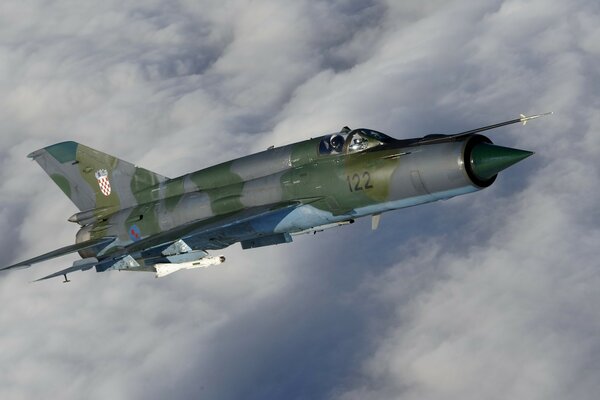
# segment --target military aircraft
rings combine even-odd
[[[338,132],[250,155],[171,179],[72,141],[55,144],[29,154],[80,210],[68,220],[81,226],[76,236],[76,243],[1,269],[23,268],[53,258],[77,252],[82,257],[70,267],[37,280],[63,276],[66,283],[69,272],[90,270],[150,271],[161,277],[183,269],[201,268],[224,263],[225,257],[208,255],[208,251],[222,249],[238,242],[246,249],[291,242],[293,236],[353,223],[356,218],[372,215],[372,228],[376,229],[383,212],[446,199],[480,190],[491,185],[499,172],[530,156],[532,152],[495,145],[481,132],[516,123],[524,123],[550,113],[519,118],[455,134],[446,135],[438,134],[409,139],[396,139],[372,129],[343,129]]]

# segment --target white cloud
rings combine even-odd
[[[171,176],[266,148],[299,140],[347,125],[372,127],[399,137],[458,131],[507,119],[521,112],[556,111],[555,116],[489,134],[497,143],[535,150],[536,156],[507,171],[488,190],[444,203],[386,214],[378,232],[370,233],[367,221],[312,237],[297,238],[294,244],[244,252],[235,247],[224,251],[229,261],[220,269],[181,272],[163,280],[145,274],[75,273],[69,286],[54,280],[32,285],[27,282],[63,267],[70,261],[59,260],[1,276],[0,352],[0,398],[77,398],[337,398],[341,399],[440,398],[595,398],[598,391],[597,289],[598,197],[598,89],[597,8],[594,2],[500,1],[475,5],[471,2],[297,1],[225,1],[110,2],[84,4],[4,1],[0,6],[0,218],[2,265],[70,243],[77,228],[65,221],[74,208],[26,155],[30,150],[71,138]]]

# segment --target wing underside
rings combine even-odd
[[[26,268],[34,264],[38,263],[73,253],[83,250],[92,248],[97,246],[100,247],[108,244],[114,240],[111,236],[106,238],[96,239],[67,246],[60,248],[36,257],[11,265],[6,267],[0,268],[0,271],[12,269]]]
[[[70,267],[43,277],[33,281],[36,282],[56,277],[63,276],[65,277],[65,282],[69,282],[68,281],[65,276],[69,273],[77,271],[83,271],[88,270],[92,268],[100,263],[96,258],[86,259],[80,260],[76,262]]]
[[[154,265],[165,265],[165,263],[189,263],[203,259],[210,259],[205,250],[221,249],[237,242],[243,242],[249,238],[264,237],[264,245],[288,242],[289,235],[285,236],[285,240],[274,239],[273,229],[278,222],[297,207],[300,203],[284,203],[246,209],[242,211],[191,222],[173,229],[150,236],[127,246],[111,248],[111,255],[101,259],[91,258],[76,261],[72,266],[39,279],[37,281],[61,276],[65,276],[71,272],[88,270],[95,267],[99,273],[110,269],[136,271],[155,271]],[[5,270],[28,267],[33,264],[94,247],[104,248],[114,241],[113,237],[108,237],[67,246],[27,260],[0,269]]]

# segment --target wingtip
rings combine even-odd
[[[29,282],[30,283],[37,283],[41,281],[47,280],[54,277],[55,276],[44,276],[46,277],[39,278]]]
[[[9,266],[0,268],[0,272],[4,271],[13,270],[26,269],[32,266],[29,264],[17,263],[19,264],[14,264]]]

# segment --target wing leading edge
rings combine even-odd
[[[256,207],[203,220],[194,221],[185,225],[149,237],[121,248],[115,252],[118,256],[100,260],[93,258],[88,258],[76,261],[72,266],[35,280],[36,282],[56,277],[64,276],[67,283],[66,275],[72,272],[89,270],[95,266],[98,273],[108,269],[129,270],[140,270],[153,271],[147,267],[142,268],[134,259],[154,259],[158,256],[166,256],[165,251],[175,243],[183,240],[192,242],[196,244],[194,253],[209,260],[208,253],[202,250],[198,250],[198,246],[209,248],[211,243],[219,243],[225,246],[241,241],[242,237],[231,237],[230,232],[247,232],[247,226],[258,221],[263,222],[274,216],[276,222],[279,218],[278,214],[286,215],[301,204],[293,202]],[[106,246],[115,240],[111,237],[107,237],[66,246],[44,254],[0,269],[0,271],[19,268],[26,268],[34,264],[97,246]],[[180,254],[192,253],[191,249],[186,249]],[[220,242],[224,238],[229,238],[230,242]],[[170,257],[178,255],[169,253]],[[221,263],[225,257],[215,257],[221,258]]]
[[[9,270],[9,269],[26,268],[31,266],[31,265],[76,252],[94,247],[108,244],[114,240],[114,238],[102,238],[78,243],[60,248],[36,257],[5,267],[0,268],[0,271]]]

